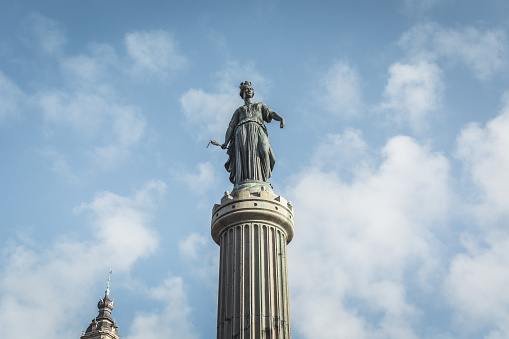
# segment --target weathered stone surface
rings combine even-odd
[[[221,246],[220,261],[218,307],[218,322],[217,339],[232,339],[291,338],[286,244],[290,242],[294,234],[292,205],[283,198],[264,188],[255,185],[244,189],[235,191],[231,194],[226,194],[221,200],[221,204],[214,205],[211,231],[213,240]]]

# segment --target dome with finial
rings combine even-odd
[[[105,297],[100,299],[97,306],[100,309],[98,310],[104,309],[108,309],[110,313],[113,310],[114,306],[114,300],[111,300],[109,297],[109,293],[105,293]],[[107,292],[109,292],[108,290]]]

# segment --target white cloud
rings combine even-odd
[[[22,245],[13,245],[1,254],[6,263],[2,268],[0,283],[0,335],[5,338],[20,337],[19,329],[24,328],[20,338],[28,338],[32,337],[47,338],[61,335],[72,336],[72,330],[68,327],[56,328],[53,324],[55,314],[77,314],[90,290],[90,286],[94,276],[97,277],[98,271],[105,268],[93,261],[97,248],[92,247],[90,252],[86,243],[73,243],[61,240],[50,249],[43,251],[32,250]],[[54,303],[64,295],[72,295],[74,303]],[[31,319],[31,325],[27,327],[24,319]]]
[[[288,194],[292,198],[298,219],[295,239],[289,247],[290,280],[294,329],[305,337],[335,338],[339,336],[361,338],[416,338],[422,335],[421,321],[428,321],[434,306],[421,300],[442,297],[449,304],[441,304],[440,311],[450,307],[455,320],[449,329],[460,335],[484,332],[487,339],[500,339],[509,336],[509,299],[505,297],[504,289],[509,282],[508,256],[509,237],[506,228],[509,206],[507,197],[509,165],[509,140],[506,132],[509,128],[509,102],[505,103],[500,115],[484,124],[469,124],[458,136],[457,157],[462,161],[466,173],[481,194],[468,188],[457,195],[451,191],[448,160],[442,155],[431,151],[411,138],[401,136],[390,139],[382,151],[382,163],[374,169],[372,155],[358,131],[348,130],[341,134],[325,136],[322,144],[318,146],[310,167],[297,176]],[[467,232],[477,223],[476,234],[464,233],[461,240],[466,251],[458,254],[451,246],[451,257],[445,258],[439,238],[451,217],[461,207],[467,214],[464,220],[453,220],[451,227]],[[362,169],[352,171],[352,180],[344,180],[342,161]],[[448,337],[449,333],[441,332],[436,337]]]
[[[91,203],[81,205],[80,210],[92,211],[94,218],[94,229],[96,236],[102,240],[103,244],[107,249],[104,254],[111,260],[116,263],[116,267],[123,270],[128,269],[138,258],[147,256],[153,253],[157,248],[159,239],[156,231],[148,227],[149,220],[149,216],[141,211],[142,208],[151,208],[152,204],[153,196],[162,194],[165,190],[165,184],[158,181],[154,181],[148,183],[143,189],[135,193],[133,197],[124,197],[108,192],[102,192],[96,195],[94,199]]]
[[[507,293],[507,286],[509,286],[509,236],[508,232],[493,232],[486,237],[486,245],[482,245],[478,238],[469,237],[465,242],[467,253],[457,255],[452,261],[449,274],[445,283],[445,294],[451,304],[455,307],[458,320],[471,331],[478,329],[483,326],[489,326],[493,328],[490,335],[484,338],[507,338],[509,334],[509,297]]]
[[[142,138],[145,132],[146,126],[145,118],[139,112],[139,110],[131,106],[126,106],[116,105],[111,108],[110,114],[112,115],[112,131],[116,138],[116,140],[120,146],[126,147],[130,147],[137,144]]]
[[[99,165],[105,168],[113,168],[127,159],[130,154],[130,150],[138,144],[144,136],[146,128],[146,120],[135,107],[122,105],[115,102],[114,98],[104,96],[99,93],[89,92],[85,90],[78,90],[74,92],[63,92],[55,91],[40,93],[36,99],[43,111],[44,118],[51,128],[57,127],[72,128],[75,136],[81,137],[87,144],[91,145],[91,158]]]
[[[88,89],[106,95],[110,95],[111,89],[107,84],[110,79],[112,71],[121,63],[115,51],[110,45],[104,44],[89,44],[90,55],[82,54],[66,57],[61,60],[60,67],[65,80],[75,88]]]
[[[219,248],[215,243],[211,242],[209,237],[206,237],[196,233],[192,233],[184,239],[179,242],[179,254],[181,258],[188,266],[192,274],[203,281],[208,287],[217,292],[217,274],[219,267],[218,261],[219,257]]]
[[[174,167],[170,170],[174,178],[179,181],[185,183],[192,192],[202,195],[215,185],[215,177],[216,171],[212,163],[208,162],[200,162],[196,164],[196,170],[193,171],[179,166]]]
[[[7,77],[0,71],[0,125],[9,119],[14,118],[20,115],[20,111],[22,102],[26,99],[24,93],[20,90],[16,84]]]
[[[400,45],[409,52],[410,57],[415,60],[433,62],[441,58],[446,58],[449,60],[460,62],[464,64],[473,71],[476,77],[482,80],[488,79],[497,73],[506,68],[509,56],[507,38],[505,32],[501,29],[488,29],[482,30],[472,26],[457,27],[456,29],[443,27],[435,23],[431,22],[417,25],[403,35],[399,42]]]
[[[144,31],[129,33],[125,35],[125,44],[128,54],[134,61],[132,70],[135,75],[141,76],[150,75],[163,76],[170,75],[184,67],[187,63],[186,59],[179,50],[178,44],[173,36],[168,32],[160,30],[148,32]]]
[[[360,85],[360,77],[357,71],[346,63],[341,61],[336,61],[319,80],[318,91],[315,95],[316,97],[316,104],[328,112],[334,115],[346,117],[351,117],[359,114],[361,109],[362,103]]]
[[[248,63],[241,65],[236,62],[229,62],[221,71],[217,73],[217,79],[213,92],[207,92],[200,88],[196,89],[194,88],[187,91],[180,98],[180,102],[188,127],[191,131],[192,135],[199,140],[206,140],[215,139],[221,143],[224,143],[224,136],[230,119],[236,109],[244,103],[239,95],[239,84],[244,81],[251,81],[255,90],[255,101],[261,101],[263,96],[257,89],[261,88],[266,91],[270,87],[270,83],[257,72],[252,64]]]
[[[67,182],[71,184],[81,184],[82,182],[78,176],[74,172],[68,162],[65,156],[53,148],[51,147],[46,147],[40,150],[40,154],[46,158],[50,163],[49,168],[60,176],[66,179]]]
[[[46,249],[41,249],[33,245],[29,247],[12,241],[9,247],[1,253],[2,264],[0,278],[0,336],[4,338],[48,338],[60,336],[73,337],[84,324],[76,324],[76,316],[82,313],[85,304],[89,303],[93,282],[111,266],[118,272],[126,272],[137,260],[154,252],[158,245],[158,234],[149,226],[150,216],[148,212],[152,208],[154,197],[162,193],[166,187],[160,182],[150,182],[131,197],[124,197],[108,192],[99,193],[91,202],[81,206],[78,210],[90,212],[93,222],[91,226],[91,237],[90,241],[76,242],[61,236],[57,238],[52,246]],[[66,323],[62,326],[55,326],[55,314],[67,314]],[[67,296],[72,296],[72,302],[57,302]],[[30,326],[26,326],[26,319],[30,319]]]
[[[40,50],[43,54],[50,55],[57,55],[61,53],[63,47],[67,41],[66,35],[62,27],[56,22],[38,13],[31,13],[24,22],[26,34],[23,38],[30,47],[35,47]]]
[[[392,65],[389,69],[389,79],[384,91],[384,101],[380,104],[379,108],[385,111],[391,121],[395,121],[400,124],[409,124],[412,129],[416,132],[421,132],[426,129],[428,115],[440,107],[443,88],[441,76],[441,71],[437,65],[432,63],[422,62],[415,64],[403,64],[398,62]]]
[[[294,240],[289,246],[290,281],[292,293],[292,310],[294,326],[307,337],[333,338],[342,337],[369,338],[417,338],[413,325],[418,321],[420,309],[407,299],[408,284],[420,286],[424,291],[430,285],[430,280],[438,266],[437,242],[432,231],[434,227],[442,226],[447,215],[450,202],[449,175],[449,164],[445,157],[420,145],[412,138],[400,136],[390,139],[380,154],[385,158],[377,169],[354,177],[350,184],[345,183],[333,172],[325,172],[318,168],[310,168],[295,177],[294,184],[288,194],[294,202],[298,226]]]
[[[62,73],[70,85],[68,90],[55,90],[41,91],[36,95],[37,101],[42,109],[45,120],[53,125],[60,125],[74,129],[75,133],[91,140],[99,137],[103,143],[97,148],[117,149],[125,151],[134,146],[141,140],[144,135],[146,127],[145,119],[136,107],[120,104],[115,89],[108,81],[107,76],[112,66],[118,59],[113,49],[107,45],[91,45],[91,55],[80,55],[63,58],[61,62]]]
[[[72,141],[76,141],[87,151],[79,153],[88,155],[89,159],[97,166],[104,169],[114,169],[129,158],[133,150],[145,138],[147,125],[145,118],[138,108],[124,103],[123,98],[119,97],[115,85],[116,80],[122,77],[123,67],[119,66],[120,60],[115,51],[109,44],[89,44],[88,53],[71,56],[59,55],[60,70],[65,86],[61,89],[41,89],[34,96],[34,102],[41,108],[44,119],[46,132],[56,139],[68,130],[72,130]],[[150,41],[152,35],[148,33],[132,33],[127,40],[136,45],[137,40],[146,38]],[[164,39],[165,35],[160,32],[154,35],[161,40],[161,49],[169,48],[166,44],[171,42]],[[156,46],[150,45],[149,52],[157,53]]]
[[[205,245],[209,243],[209,240],[202,236],[196,233],[193,233],[183,240],[179,242],[179,252],[181,255],[190,259],[196,259],[200,258],[199,254],[199,250]]]
[[[457,155],[463,163],[467,173],[480,192],[480,201],[475,201],[476,204],[475,208],[481,220],[488,221],[496,220],[501,217],[509,217],[509,181],[508,177],[509,169],[509,94],[506,94],[506,103],[500,115],[493,119],[487,122],[485,126],[475,123],[469,125],[461,131],[457,141]]]
[[[88,153],[89,157],[94,164],[99,167],[105,170],[112,170],[116,168],[121,164],[125,162],[129,157],[131,153],[129,149],[115,144],[109,144],[102,146],[96,146],[91,148]]]
[[[91,57],[84,55],[76,55],[78,56],[69,57],[62,62],[61,66],[65,74],[69,74],[69,78],[76,78],[80,82],[97,82],[94,78],[100,75],[103,70],[97,60]]]
[[[39,93],[37,100],[42,110],[44,118],[47,122],[66,125],[83,134],[93,136],[97,133],[108,111],[108,104],[105,99],[93,93],[87,93],[81,92],[71,93],[59,91],[52,91],[50,92],[43,92]]]
[[[214,139],[219,139],[218,142],[224,143],[224,134],[228,125],[228,120],[236,109],[241,103],[238,99],[234,85],[228,93],[208,93],[201,89],[190,89],[180,97],[180,102],[188,124],[192,130],[193,135],[201,140]]]
[[[188,305],[187,298],[185,293],[182,279],[179,277],[173,277],[165,280],[163,284],[148,291],[147,295],[151,298],[165,304],[164,309],[158,312],[142,313],[137,315],[132,322],[127,339],[143,339],[148,338],[159,339],[172,338],[193,339],[198,337],[193,329],[189,318],[191,309]]]
[[[326,134],[323,140],[316,149],[311,161],[314,167],[318,168],[323,172],[332,171],[338,173],[351,175],[354,173],[359,176],[361,171],[367,171],[371,166],[371,160],[369,156],[369,149],[363,138],[361,130],[347,129],[341,134]]]
[[[474,221],[473,225],[478,226],[477,230],[464,233],[461,240],[466,252],[457,254],[452,260],[444,286],[444,292],[450,304],[454,309],[457,323],[471,332],[487,329],[485,339],[500,339],[509,337],[509,299],[506,292],[509,281],[509,234],[507,230],[507,221],[509,217],[509,201],[507,193],[509,189],[509,152],[509,139],[507,131],[509,130],[509,93],[504,96],[504,107],[499,115],[485,124],[471,123],[462,130],[457,139],[457,156],[462,162],[466,177],[474,186],[474,190],[469,189],[469,194],[464,200],[463,212]]]

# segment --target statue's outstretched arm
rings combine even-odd
[[[280,128],[284,128],[285,126],[285,122],[284,118],[277,113],[273,111],[271,113],[272,120],[273,119],[277,121],[280,121]]]

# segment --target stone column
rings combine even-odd
[[[292,239],[294,234],[293,221],[293,206],[283,198],[273,193],[271,188],[266,184],[238,187],[230,195],[227,191],[220,204],[216,204],[213,209],[211,234],[214,240],[220,247],[220,259],[217,334],[218,339],[281,339],[291,338],[286,246]]]

